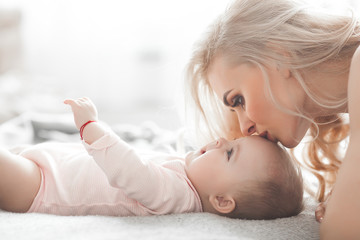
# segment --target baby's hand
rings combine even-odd
[[[78,129],[80,129],[83,124],[90,120],[95,121],[97,121],[98,116],[96,107],[95,106],[89,98],[85,97],[81,98],[79,98],[75,100],[71,99],[66,99],[63,103],[70,105],[74,116],[74,121],[77,128]]]

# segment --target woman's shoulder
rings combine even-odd
[[[360,76],[358,76],[360,67],[360,43],[359,45],[355,51],[352,58],[350,69],[350,73],[349,80],[356,81],[357,83]],[[351,82],[348,83],[351,84]]]
[[[360,138],[360,109],[358,105],[360,101],[360,45],[355,52],[352,58],[349,75],[348,91],[349,107],[350,121],[351,135],[354,136],[356,135],[359,140]]]

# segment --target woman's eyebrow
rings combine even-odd
[[[226,91],[223,95],[223,101],[226,106],[230,106],[232,105],[228,102],[227,97],[229,94],[233,89]]]

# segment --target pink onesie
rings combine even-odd
[[[167,156],[161,164],[148,160],[141,159],[133,149],[113,132],[109,132],[89,146],[86,142],[82,144],[48,142],[35,145],[24,150],[19,154],[33,161],[41,168],[42,179],[39,191],[33,203],[28,212],[50,213],[60,215],[88,215],[139,216],[194,212],[202,212],[201,202],[197,192],[187,177],[184,168],[184,160],[178,157]]]

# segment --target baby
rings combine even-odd
[[[29,147],[16,154],[0,149],[0,209],[17,212],[34,212],[64,215],[84,215],[139,216],[194,212],[209,212],[233,218],[256,219],[270,219],[297,215],[303,208],[303,191],[301,174],[293,164],[285,150],[273,143],[258,136],[247,137],[231,141],[220,139],[207,145],[195,152],[190,152],[183,158],[176,156],[160,155],[153,158],[163,158],[162,164],[150,160],[144,161],[132,148],[109,129],[98,122],[96,108],[89,98],[81,98],[76,100],[68,99],[63,102],[71,106],[76,126],[79,130],[83,144],[46,142]]]

